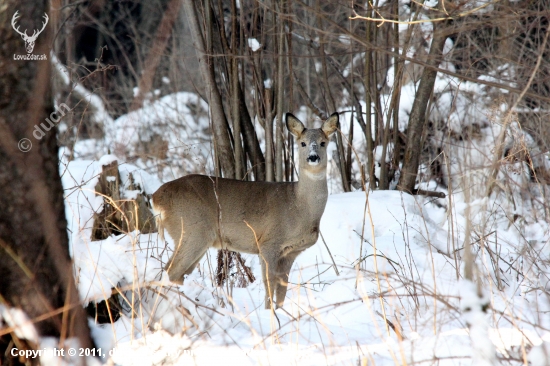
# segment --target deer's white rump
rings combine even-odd
[[[266,308],[270,308],[272,301],[279,307],[283,305],[286,294],[289,272],[296,257],[304,250],[316,243],[319,233],[319,225],[328,197],[326,174],[327,160],[327,147],[330,136],[339,128],[338,114],[334,113],[325,121],[320,129],[308,129],[292,114],[286,114],[286,126],[295,137],[299,148],[299,168],[300,176],[298,182],[250,182],[199,175],[189,175],[164,184],[153,195],[153,206],[158,215],[159,232],[161,237],[165,228],[176,243],[174,252],[165,268],[171,281],[181,283],[185,274],[191,274],[209,247],[222,248],[245,253],[259,254],[266,294]]]

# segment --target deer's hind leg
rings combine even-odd
[[[189,229],[187,233],[183,233],[180,240],[175,242],[175,251],[165,267],[165,269],[168,273],[170,281],[182,284],[184,275],[192,273],[198,263],[212,244],[215,238],[208,234],[210,231],[205,228],[194,227]]]

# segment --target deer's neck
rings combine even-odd
[[[317,173],[313,173],[305,169],[300,169],[299,181],[297,182],[296,191],[297,197],[300,201],[305,203],[305,206],[312,215],[319,216],[319,220],[323,212],[328,198],[328,192],[326,174],[326,170]]]

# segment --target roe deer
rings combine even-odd
[[[292,114],[288,113],[285,118],[288,130],[295,136],[299,149],[299,182],[252,182],[197,175],[189,175],[164,184],[153,195],[153,205],[162,241],[165,227],[175,243],[174,253],[165,267],[172,282],[183,283],[184,274],[191,274],[209,247],[228,249],[244,253],[259,254],[265,291],[265,307],[269,309],[276,293],[276,305],[281,308],[285,299],[290,269],[296,257],[303,251],[316,243],[319,233],[319,225],[328,197],[326,173],[327,163],[327,147],[330,137],[339,127],[339,113],[334,113],[325,121],[320,129],[308,129]]]

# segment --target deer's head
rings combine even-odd
[[[47,14],[44,14],[44,21],[40,30],[35,30],[31,36],[27,35],[27,29],[23,32],[19,31],[19,26],[16,27],[16,20],[20,17],[17,10],[12,18],[12,22],[11,23],[13,28],[17,33],[21,35],[25,43],[25,46],[27,53],[32,53],[35,45],[35,42],[38,36],[45,28],[47,24],[49,19]]]
[[[339,117],[338,113],[333,113],[323,124],[321,128],[317,129],[307,129],[300,120],[290,113],[286,113],[286,124],[288,129],[296,138],[296,142],[298,143],[299,153],[300,170],[312,174],[316,174],[321,179],[326,179],[327,153],[326,148],[331,137],[339,128]]]

